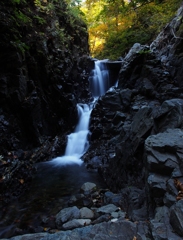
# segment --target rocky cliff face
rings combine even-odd
[[[76,17],[70,8],[62,1],[1,1],[0,12],[0,50],[1,54],[0,63],[0,130],[1,179],[2,184],[12,177],[12,174],[24,176],[25,164],[30,170],[32,162],[48,159],[63,152],[65,148],[66,133],[74,127],[77,121],[77,114],[76,103],[85,101],[91,97],[88,91],[87,65],[88,43],[88,36],[86,26],[79,17]],[[21,184],[17,181],[17,185],[21,189]]]
[[[183,14],[183,7],[181,7],[178,12],[176,17],[167,25],[150,46],[142,46],[136,43],[122,61],[121,71],[120,69],[118,87],[113,89],[113,91],[107,92],[105,96],[101,97],[92,113],[91,122],[91,145],[90,149],[84,157],[88,167],[96,168],[103,176],[108,185],[112,191],[120,192],[122,197],[122,202],[121,207],[125,208],[130,219],[134,221],[150,219],[149,227],[152,234],[152,239],[179,239],[178,235],[183,236],[182,220],[182,203],[176,204],[177,199],[181,199],[178,192],[176,181],[183,181],[182,157],[183,149],[182,141],[183,133],[183,95],[182,82],[183,60],[182,56],[183,52],[183,26],[182,22]]]

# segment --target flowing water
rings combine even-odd
[[[104,95],[106,91],[110,88],[109,75],[105,62],[107,62],[104,60],[102,61],[95,61],[95,67],[89,79],[90,85],[90,89],[95,100],[91,103],[89,105],[85,104],[79,104],[77,105],[78,109],[79,121],[74,132],[69,135],[68,138],[65,154],[64,156],[53,159],[49,164],[52,164],[58,166],[66,165],[75,164],[81,165],[83,162],[81,159],[82,155],[85,153],[88,148],[89,144],[88,142],[89,126],[90,115],[95,101],[97,100],[99,96]]]
[[[104,95],[106,91],[110,88],[109,74],[108,70],[106,66],[106,61],[104,60],[102,61],[95,61],[95,67],[91,74],[91,75],[89,79],[90,85],[90,89],[92,93],[92,95],[96,98],[97,98],[102,95]]]
[[[18,234],[14,232],[16,228],[21,229],[25,229],[29,232],[31,227],[35,229],[41,222],[44,217],[49,216],[56,215],[60,209],[67,206],[67,202],[72,194],[76,194],[84,182],[94,182],[100,187],[105,187],[104,182],[96,172],[90,172],[86,169],[82,160],[82,156],[87,150],[89,146],[88,140],[90,116],[94,103],[98,97],[104,94],[110,87],[108,70],[105,65],[105,61],[95,61],[95,68],[92,73],[90,79],[89,77],[91,91],[95,100],[92,103],[86,104],[77,103],[79,121],[74,132],[69,135],[64,156],[58,157],[48,162],[36,164],[37,172],[33,180],[31,188],[27,194],[23,196],[20,200],[11,204],[5,211],[1,219],[7,227],[0,223],[0,237],[10,237]]]
[[[49,163],[57,166],[75,164],[81,165],[83,163],[80,157],[84,154],[88,147],[88,142],[87,138],[89,131],[89,124],[90,114],[92,109],[86,104],[78,104],[77,107],[78,109],[79,121],[74,132],[69,135],[68,138],[65,154],[64,156],[55,158],[50,162]]]

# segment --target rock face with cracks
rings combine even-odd
[[[148,46],[142,46],[136,43],[122,61],[118,85],[99,99],[91,115],[91,143],[89,151],[84,156],[87,167],[95,169],[102,175],[111,190],[122,195],[121,201],[129,219],[133,221],[142,220],[146,220],[150,221],[149,229],[152,234],[150,239],[180,239],[182,235],[182,229],[180,221],[181,217],[181,203],[176,201],[182,198],[177,197],[181,194],[175,184],[175,179],[183,183],[183,167],[182,163],[183,151],[183,114],[182,63],[182,49],[180,46],[183,40],[182,35],[182,27],[183,7],[178,10],[176,17],[169,23],[152,43]]]

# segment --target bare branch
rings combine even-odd
[[[172,28],[172,33],[174,37],[174,38],[178,39],[182,39],[183,41],[183,38],[179,37],[176,36]]]

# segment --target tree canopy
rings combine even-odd
[[[181,2],[181,0],[85,0],[82,4],[81,9],[85,16],[85,20],[88,26],[90,50],[92,56],[101,59],[103,58],[116,59],[122,55],[136,42],[143,44],[147,44],[152,41],[169,20],[173,17]]]

